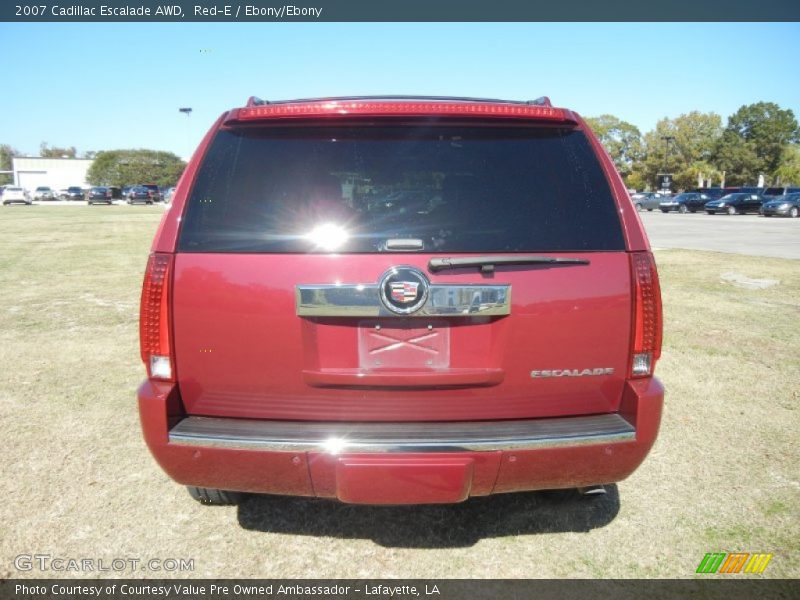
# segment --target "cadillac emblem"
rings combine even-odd
[[[382,276],[380,283],[380,296],[385,307],[396,314],[407,315],[417,311],[424,305],[428,297],[429,283],[423,272],[416,268],[405,266],[393,267]]]

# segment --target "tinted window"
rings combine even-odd
[[[339,252],[380,252],[389,238],[421,238],[425,251],[457,252],[623,250],[624,244],[616,206],[598,162],[582,132],[554,129],[471,127],[422,125],[398,127],[253,128],[218,132],[198,172],[180,235],[179,250],[193,252],[318,252],[333,249],[318,238],[337,238]]]

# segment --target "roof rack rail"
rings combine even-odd
[[[525,101],[496,99],[494,98],[480,98],[453,96],[397,95],[368,95],[366,96],[348,96],[309,98],[287,100],[261,101],[264,104],[276,104],[331,101],[329,102],[356,101],[428,101],[461,102],[497,103],[525,105],[531,103]],[[261,100],[256,97],[255,100]]]
[[[541,106],[552,107],[552,105],[549,96],[542,96],[534,100],[527,101],[527,104]]]
[[[246,106],[250,107],[255,106],[259,106],[269,104],[269,102],[255,96],[249,96]]]

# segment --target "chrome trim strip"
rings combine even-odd
[[[169,443],[179,445],[279,452],[299,452],[314,451],[335,454],[346,452],[388,453],[421,452],[525,450],[596,444],[611,444],[635,441],[635,428],[618,414],[530,420],[434,423],[357,423],[270,421],[201,417],[186,417],[169,432]]]
[[[482,284],[430,284],[427,302],[417,311],[408,315],[398,315],[385,308],[380,299],[380,286],[376,284],[307,284],[296,286],[296,314],[302,317],[403,317],[460,316],[503,316],[511,313],[511,286],[507,284],[486,285]]]

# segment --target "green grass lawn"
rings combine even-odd
[[[138,305],[143,268],[163,207],[33,207],[0,208],[0,416],[6,444],[0,459],[4,500],[0,505],[0,577],[49,575],[16,572],[12,560],[19,554],[45,553],[65,557],[192,558],[193,573],[136,572],[133,576],[282,577],[692,577],[705,552],[769,552],[775,555],[764,577],[800,577],[800,327],[800,262],[678,250],[658,251],[666,320],[663,357],[656,370],[668,389],[662,431],[653,452],[638,471],[599,500],[585,501],[544,494],[520,494],[473,500],[453,507],[361,507],[314,500],[250,497],[239,507],[203,508],[163,474],[148,454],[139,430],[134,393],[143,373],[137,342]],[[731,270],[749,277],[778,279],[780,284],[765,290],[743,290],[720,279]]]

